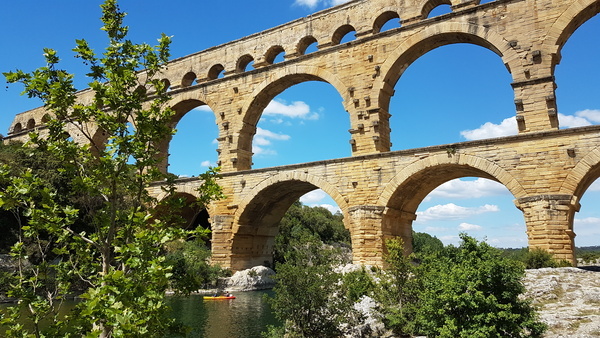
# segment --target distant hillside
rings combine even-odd
[[[576,247],[576,251],[579,252],[593,252],[600,251],[600,246],[588,246],[586,247]]]

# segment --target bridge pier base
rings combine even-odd
[[[565,260],[576,266],[575,249],[574,241],[573,222],[574,215],[579,209],[579,205],[571,195],[539,195],[519,199],[515,203],[519,209],[523,211],[527,228],[528,241],[530,249],[537,248],[541,248],[551,253],[556,259]]]
[[[417,217],[412,213],[408,213],[393,209],[379,206],[372,206],[371,205],[350,207],[348,211],[350,224],[352,244],[353,260],[354,264],[372,265],[384,267],[385,241],[390,238],[401,237],[404,243],[405,254],[412,252],[412,221]]]
[[[231,261],[232,243],[230,238],[233,225],[234,217],[233,215],[216,215],[211,218],[211,245],[212,257],[211,259],[213,264],[217,264],[223,267],[231,268]]]

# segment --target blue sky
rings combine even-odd
[[[397,150],[499,136],[516,134],[515,111],[510,75],[497,55],[479,46],[460,44],[441,47],[428,53],[413,63],[397,83],[390,107],[393,149]],[[172,0],[168,2],[153,0],[121,0],[120,5],[128,14],[126,20],[132,41],[154,43],[161,32],[173,36],[172,58],[180,57],[291,21],[345,1],[311,0],[203,1]],[[350,156],[348,115],[343,109],[341,96],[327,83],[307,82],[291,87],[275,98],[263,113],[253,145],[255,168]],[[0,47],[0,72],[18,69],[29,71],[43,65],[42,48],[55,48],[63,59],[63,67],[78,75],[77,86],[83,90],[87,81],[80,76],[85,70],[71,52],[75,39],[85,38],[100,51],[104,47],[105,37],[99,29],[100,0],[20,0],[3,2],[0,6],[0,27],[3,38]],[[466,178],[445,183],[432,192],[419,207],[415,230],[435,235],[446,243],[457,243],[458,232],[465,232],[498,247],[521,247],[527,245],[523,215],[513,204],[513,196],[502,186],[489,180]],[[556,71],[558,109],[562,128],[600,123],[600,70],[595,59],[600,55],[600,17],[594,17],[575,32],[562,51],[562,60]],[[190,112],[179,125],[171,145],[171,171],[180,175],[196,175],[217,161],[215,138],[218,132],[213,114],[205,107]],[[576,246],[600,245],[600,181],[591,187],[581,200],[582,207],[575,220]],[[6,86],[3,78],[0,93],[0,133],[6,134],[14,114],[39,106],[40,102],[19,95],[22,89],[17,85]],[[337,208],[326,194],[318,190],[304,196],[301,201],[310,205],[323,205],[333,210]]]

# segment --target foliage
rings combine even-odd
[[[527,269],[536,269],[548,267],[557,267],[561,264],[553,258],[552,254],[543,249],[539,248],[534,248],[526,251],[523,260]]]
[[[600,259],[600,247],[591,247],[589,248],[578,248],[576,252],[576,254],[577,258],[581,259],[583,263],[587,263],[594,262]]]
[[[171,136],[170,124],[174,113],[168,106],[169,96],[159,73],[168,60],[170,38],[163,35],[156,46],[133,43],[126,39],[128,28],[123,25],[124,13],[120,11],[115,0],[106,0],[102,5],[103,30],[108,34],[108,48],[98,57],[85,40],[77,40],[74,51],[89,67],[90,87],[95,96],[88,103],[78,102],[72,75],[58,68],[59,58],[54,50],[44,49],[47,65],[29,74],[19,70],[4,74],[9,83],[23,83],[27,96],[41,99],[49,113],[43,137],[32,132],[28,146],[45,152],[58,163],[58,183],[30,167],[17,171],[4,163],[0,168],[0,208],[13,214],[19,226],[18,240],[11,250],[11,255],[19,262],[15,280],[9,295],[20,299],[19,303],[5,312],[1,321],[7,337],[41,336],[161,337],[175,328],[164,300],[165,292],[171,283],[172,268],[163,255],[166,243],[195,235],[181,228],[173,214],[152,211],[157,202],[146,189],[150,182],[162,181],[167,202],[174,193],[173,176],[161,173],[157,168],[161,160],[158,145]],[[71,293],[76,282],[83,288],[82,301],[64,319],[57,316],[58,305]],[[214,170],[203,176],[204,184],[199,193],[203,204],[221,196]],[[99,142],[98,136],[106,136],[106,142]],[[75,142],[72,135],[87,142]],[[31,325],[26,328],[21,324],[27,320]]]
[[[550,268],[564,267],[571,266],[571,263],[564,260],[558,260],[554,258],[552,254],[543,249],[539,248],[530,249],[528,248],[523,248],[519,249],[503,249],[503,256],[510,259],[524,263],[526,269],[536,269],[549,267]]]
[[[216,265],[209,264],[211,252],[202,239],[197,239],[192,241],[173,241],[167,245],[166,263],[172,266],[170,281],[170,288],[176,292],[189,293],[197,290],[201,288],[206,288],[210,285],[214,285],[219,277],[225,277],[228,271]]]
[[[295,238],[299,238],[305,235],[313,236],[320,241],[327,244],[335,244],[350,245],[350,235],[348,230],[344,228],[343,217],[341,214],[333,214],[325,208],[321,207],[311,207],[303,205],[298,200],[288,210],[280,222],[279,228],[279,232],[275,239],[274,254],[274,262],[281,263],[285,261],[285,253],[290,246],[290,242]]]
[[[413,231],[412,236],[413,234],[412,243],[413,249],[413,253],[418,257],[424,254],[429,254],[442,251],[444,246],[442,242],[436,237],[430,235],[426,233],[416,232]]]
[[[429,336],[452,337],[512,337],[539,336],[544,330],[546,326],[537,320],[534,310],[528,302],[518,297],[525,291],[521,280],[524,274],[524,269],[521,263],[503,258],[499,250],[491,247],[483,242],[478,242],[465,234],[461,234],[461,243],[459,247],[450,246],[438,254],[427,256],[419,268],[419,273],[422,285],[416,323],[419,331]]]
[[[381,304],[381,312],[384,317],[384,324],[395,333],[399,335],[414,331],[414,320],[416,308],[418,306],[419,278],[415,274],[415,267],[412,263],[413,256],[408,256],[404,255],[404,245],[400,238],[387,240],[386,245],[387,252],[385,256],[386,269],[379,276],[379,291],[374,294],[374,298]]]
[[[342,276],[332,270],[341,262],[341,255],[340,250],[325,246],[315,235],[304,229],[303,233],[292,239],[290,243],[292,249],[286,252],[285,263],[279,264],[276,277],[275,296],[269,300],[275,314],[284,324],[284,329],[286,336],[295,337],[336,337],[341,335],[339,324],[351,322],[353,317],[356,313],[351,306],[353,304],[344,295],[339,293],[339,282]],[[282,329],[271,328],[270,336],[277,336],[277,332],[281,333]]]
[[[351,271],[347,273],[342,276],[343,288],[345,291],[345,297],[347,297],[350,302],[355,303],[360,300],[364,296],[371,296],[378,291],[378,286],[369,272],[368,273],[363,265],[360,270]]]

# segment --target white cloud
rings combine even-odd
[[[319,204],[318,206],[322,207],[328,210],[333,214],[338,213],[336,212],[341,212],[341,209],[339,207],[329,204]]]
[[[592,124],[587,118],[579,116],[568,115],[564,115],[559,113],[558,116],[559,120],[559,124],[561,128],[569,128],[587,126]]]
[[[200,167],[216,167],[216,163],[213,163],[209,160],[204,160],[206,161],[202,161],[200,165],[202,166]]]
[[[600,110],[598,109],[584,109],[586,110],[579,111],[575,113],[576,116],[584,118],[593,123],[600,123]]]
[[[316,7],[320,2],[320,0],[295,0],[294,4],[297,5],[307,7],[312,9]]]
[[[345,3],[351,0],[295,0],[294,5],[297,5],[305,7],[312,9],[316,8],[319,4],[321,4],[325,7],[329,6],[333,6]]]
[[[325,203],[318,203],[330,197],[321,189],[317,189],[310,192],[300,197],[300,202],[311,207],[318,206],[322,207],[328,210],[333,214],[337,212],[342,210],[336,205]]]
[[[309,105],[302,101],[295,101],[290,104],[286,104],[286,102],[279,100],[272,100],[263,111],[263,115],[268,116],[273,116],[280,115],[291,118],[298,118],[302,119],[315,120],[319,118],[319,114],[312,112]]]
[[[417,212],[417,222],[426,222],[431,220],[450,219],[461,219],[480,214],[491,212],[496,212],[500,211],[499,206],[487,204],[480,207],[464,207],[451,203],[443,205],[438,205],[431,207],[424,211]]]
[[[467,199],[470,198],[479,198],[488,196],[509,195],[511,194],[505,186],[498,182],[487,179],[479,178],[475,180],[465,180],[457,179],[449,181],[439,186],[428,195],[434,197]]]
[[[482,229],[482,227],[478,225],[466,223],[462,222],[464,223],[460,223],[458,227],[458,230],[465,231],[477,231]]]
[[[255,136],[253,140],[253,153],[257,155],[275,155],[278,153],[271,149],[265,149],[264,147],[272,145],[272,140],[281,141],[286,141],[291,138],[289,135],[277,133],[258,127],[257,126],[257,131]]]
[[[305,204],[313,204],[317,203],[321,201],[327,197],[327,194],[322,190],[321,189],[317,189],[307,193],[301,197],[300,196],[300,201]]]
[[[586,217],[584,218],[575,218],[574,221],[573,229],[576,235],[575,240],[577,246],[594,246],[599,245],[598,240],[600,233],[600,218],[596,217]]]
[[[478,128],[477,129],[460,131],[460,134],[467,140],[476,140],[490,138],[500,137],[505,136],[516,135],[518,131],[517,125],[515,117],[510,117],[503,120],[499,125],[489,122],[487,122]]]
[[[486,122],[477,129],[460,131],[460,134],[467,140],[475,140],[514,135],[519,134],[515,117],[510,117],[503,120],[499,125],[491,122]],[[573,115],[558,114],[559,124],[561,128],[569,128],[587,126],[596,123],[600,123],[600,110],[596,109],[587,109],[578,111]]]
[[[202,112],[211,112],[212,114],[213,110],[207,105],[203,105],[198,107],[197,107],[192,110],[194,110]]]

